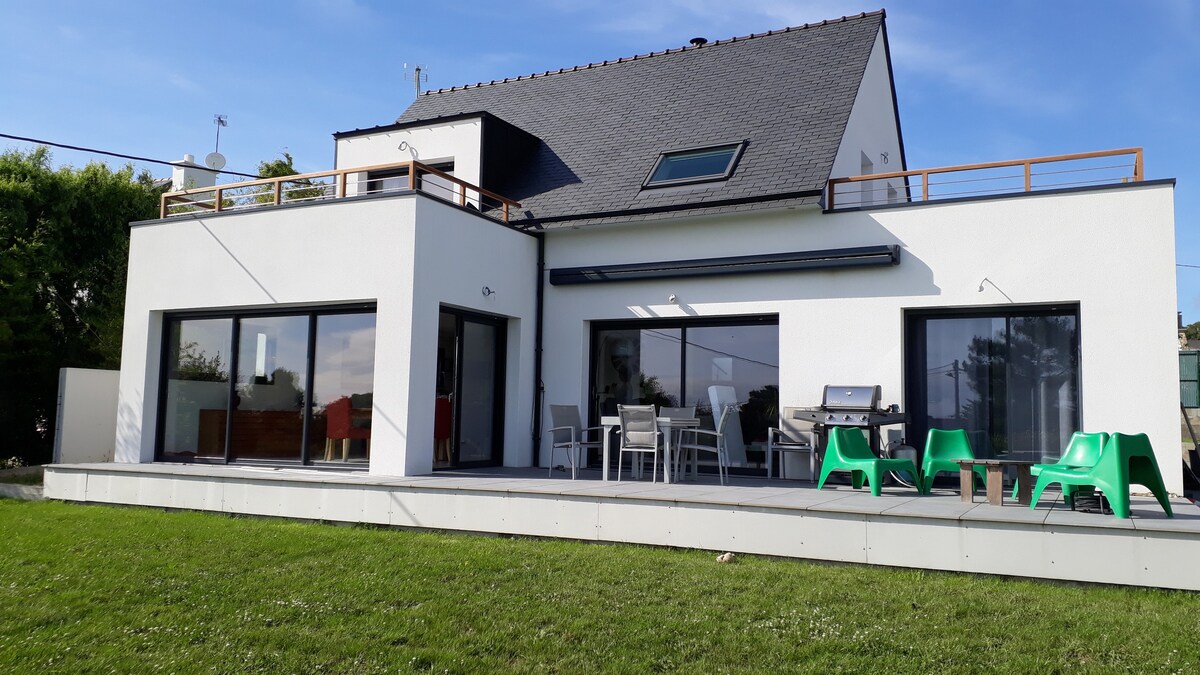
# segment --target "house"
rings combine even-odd
[[[824,385],[875,385],[909,417],[884,440],[920,445],[929,427],[966,427],[978,454],[1052,461],[1076,429],[1149,433],[1170,491],[1182,491],[1177,448],[1173,180],[1144,180],[1140,149],[1014,161],[1001,168],[1021,185],[960,195],[961,180],[997,179],[990,164],[919,172],[907,167],[882,11],[517,78],[425,92],[392,124],[336,133],[335,170],[320,175],[196,190],[168,196],[162,218],[132,226],[115,461],[366,468],[372,476],[415,476],[455,467],[548,465],[547,405],[576,403],[592,423],[628,401],[694,406],[711,415],[710,386],[731,386],[742,403],[743,471],[763,471],[759,440],[782,406],[819,404]],[[1104,174],[1110,155],[1127,158],[1125,175]]]

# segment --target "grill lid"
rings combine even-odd
[[[881,385],[861,385],[857,386],[837,385],[825,385],[823,394],[822,407],[827,409],[850,410],[880,410],[881,392]]]

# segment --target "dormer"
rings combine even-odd
[[[498,192],[506,187],[506,177],[521,166],[533,152],[539,142],[537,138],[488,112],[472,112],[335,133],[335,163],[337,168],[365,167],[369,169],[348,182],[360,193],[385,191],[406,185],[407,169],[393,167],[372,171],[370,167],[415,161],[482,188]],[[438,175],[426,174],[421,176],[424,192],[454,201],[457,196],[456,187]]]

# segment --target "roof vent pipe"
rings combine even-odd
[[[690,40],[690,44],[695,47],[700,47],[707,44],[708,40],[702,37],[695,37]]]

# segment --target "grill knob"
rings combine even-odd
[[[867,415],[863,415],[860,417],[860,421],[864,423],[865,423],[868,421],[868,417]]]
[[[851,416],[849,415],[844,415],[843,420],[848,422],[849,421],[851,420]]]
[[[828,420],[826,421],[835,421],[836,417],[832,414],[828,414],[826,419]]]

